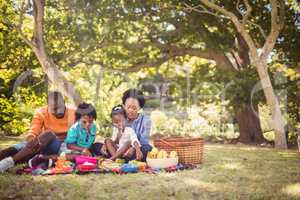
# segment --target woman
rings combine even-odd
[[[129,126],[134,130],[141,145],[141,150],[143,154],[143,158],[138,158],[138,160],[141,160],[145,161],[147,156],[147,153],[152,150],[152,146],[149,143],[151,127],[151,121],[150,117],[141,112],[141,109],[144,107],[145,103],[145,98],[143,94],[140,90],[134,89],[129,89],[123,93],[122,101],[125,109],[127,118],[126,123],[127,121],[126,125]],[[135,150],[136,149],[132,148],[126,153],[126,157],[130,160],[135,159]]]

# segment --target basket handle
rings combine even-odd
[[[158,140],[165,144],[171,147],[175,148],[176,147],[163,139],[159,138],[161,139]]]

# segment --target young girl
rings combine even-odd
[[[65,146],[64,144],[61,148],[61,152],[64,152],[70,154],[82,154],[86,155],[91,156],[91,153],[89,149],[91,147],[95,140],[96,134],[96,126],[95,121],[97,117],[95,108],[90,104],[85,103],[81,103],[78,107],[75,114],[76,122],[68,131],[67,136],[64,141]]]
[[[109,155],[111,160],[114,160],[121,157],[126,157],[126,154],[130,147],[133,147],[135,151],[136,157],[137,160],[141,160],[143,157],[140,147],[141,146],[137,137],[133,129],[129,127],[125,127],[126,117],[125,111],[122,105],[118,105],[118,106],[113,107],[111,114],[112,121],[113,125],[113,133],[111,138],[107,138],[105,141],[104,147],[107,151],[108,156]]]
[[[76,122],[72,126],[68,131],[67,135],[60,149],[60,153],[64,152],[66,155],[66,159],[70,161],[74,161],[76,155],[80,154],[83,155],[91,156],[90,148],[95,141],[96,133],[96,126],[95,121],[97,117],[96,111],[94,107],[90,104],[82,103],[78,105],[75,115]],[[42,162],[47,162],[50,168],[53,159],[57,161],[58,155],[37,155],[29,161],[29,167],[38,167]]]

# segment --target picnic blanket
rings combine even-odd
[[[126,174],[131,173],[139,173],[139,172],[151,174],[157,174],[161,172],[172,172],[184,170],[194,169],[200,167],[196,165],[178,164],[177,165],[162,169],[156,168],[157,169],[150,168],[145,162],[135,161],[135,160],[127,162],[126,164],[124,160],[118,159],[115,161],[100,157],[96,157],[78,156],[74,162],[64,160],[60,160],[60,159],[56,161],[54,166],[50,168],[41,167],[32,168],[28,167],[25,167],[17,171],[17,174],[26,174],[46,176],[47,175],[72,174],[78,174],[101,173]]]

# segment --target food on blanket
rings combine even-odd
[[[51,169],[52,174],[63,173],[68,173],[73,171],[73,168],[70,166],[64,166],[62,167],[55,167]]]
[[[168,157],[168,153],[164,150],[160,150],[157,156],[158,160],[159,159],[167,158]]]
[[[55,163],[55,167],[51,169],[51,172],[54,173],[64,173],[69,172],[73,170],[72,165],[72,163],[71,162],[66,160],[66,157],[64,153],[62,153],[58,158],[56,162]]]
[[[133,164],[123,164],[121,168],[121,172],[126,173],[134,173],[138,172],[139,168],[135,165]]]
[[[66,155],[63,151],[58,158],[60,160],[66,160]]]
[[[152,158],[156,158],[158,153],[159,153],[159,150],[157,148],[153,147],[151,151],[149,152],[147,157]]]
[[[114,161],[117,163],[124,164],[125,162],[125,160],[123,159],[118,158]]]
[[[100,166],[102,162],[106,160],[107,159],[103,157],[99,157],[97,158],[98,160],[98,166]]]
[[[146,169],[146,165],[148,165],[144,162],[139,161],[135,160],[131,160],[133,161],[129,161],[128,164],[132,164],[137,166],[139,169],[139,170],[144,171]]]
[[[152,158],[152,159],[156,157],[152,152],[150,152],[147,154],[147,158]]]
[[[154,147],[151,152],[148,153],[147,158],[152,159],[159,159],[170,158],[174,158],[178,157],[177,152],[175,151],[171,151],[169,155],[168,154],[164,149],[163,151],[163,149],[159,151],[158,149]]]
[[[163,152],[159,151],[158,156],[157,154],[157,159],[162,159],[163,157]]]
[[[55,168],[62,168],[67,166],[71,166],[72,163],[71,162],[66,160],[66,156],[63,152],[58,158],[56,162],[55,163]]]
[[[166,150],[162,149],[159,151],[158,152],[156,157],[154,157],[151,155],[147,157],[147,165],[151,168],[155,169],[159,169],[166,168],[172,166],[176,166],[178,163],[178,156],[176,151],[171,151],[169,155]]]
[[[154,155],[158,154],[159,150],[155,147],[153,147],[151,151]]]
[[[177,155],[177,152],[175,151],[171,151],[169,155],[170,159],[171,158],[179,157]]]
[[[101,163],[99,159],[98,166],[98,167],[104,169],[111,170],[115,168],[118,168],[122,166],[122,164],[114,162],[114,161],[107,159],[105,161],[104,159]]]

